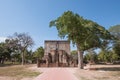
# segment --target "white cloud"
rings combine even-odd
[[[0,37],[0,42],[6,42],[4,41],[8,38],[6,37]]]

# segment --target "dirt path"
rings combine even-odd
[[[73,71],[69,68],[48,68],[44,69],[39,69],[45,71],[33,80],[78,80],[74,74],[73,72],[75,71]]]

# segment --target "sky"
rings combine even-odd
[[[82,16],[86,19],[89,19],[94,21],[108,29],[112,26],[119,24],[120,24],[120,0],[0,0],[0,42],[5,40],[8,36],[12,35],[16,32],[21,33],[28,33],[33,39],[35,43],[34,47],[33,45],[33,50],[36,50],[38,47],[43,46],[44,46],[44,40],[62,40],[58,37],[58,33],[55,27],[51,28],[49,27],[49,23],[50,21],[55,19],[63,14],[63,12],[67,11],[69,10]],[[76,48],[72,47],[70,48],[73,50]]]

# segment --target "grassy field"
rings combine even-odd
[[[29,77],[30,78],[38,76],[40,73],[40,72],[35,71],[27,69],[32,66],[30,65],[23,66],[21,65],[13,65],[15,66],[10,66],[0,67],[0,76],[2,77],[6,77],[13,78],[15,80],[20,80],[20,79]]]

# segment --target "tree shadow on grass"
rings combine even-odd
[[[9,66],[18,65],[20,64],[15,64],[10,63],[6,64],[0,64],[0,67],[6,67]]]
[[[98,70],[107,71],[120,71],[120,67],[103,67],[99,68],[95,68]]]

